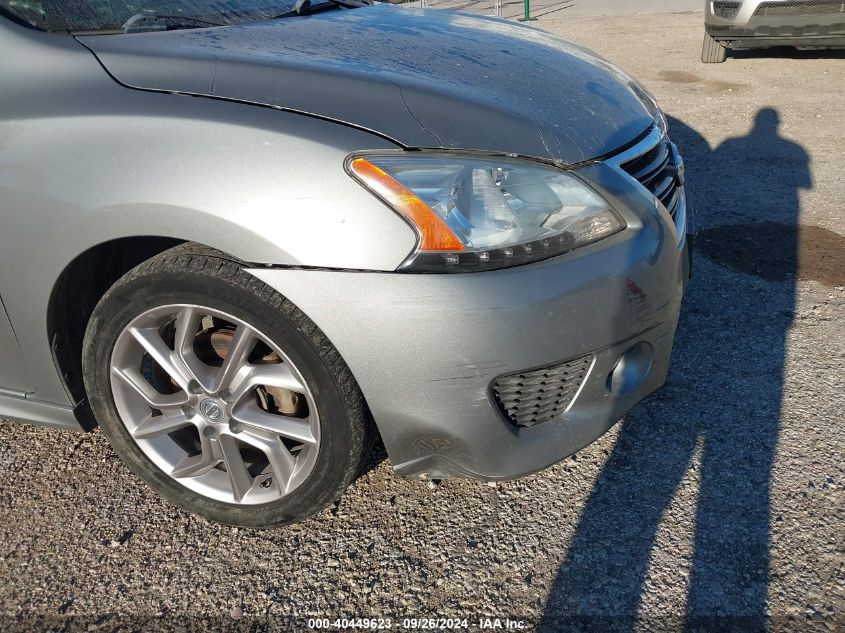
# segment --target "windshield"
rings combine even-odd
[[[214,24],[232,24],[269,19],[292,9],[296,0],[151,0],[147,2],[135,0],[0,0],[0,7],[24,22],[42,30],[66,30],[71,31],[122,30],[127,21],[141,13],[150,12],[162,16],[176,28],[209,26],[198,20]]]

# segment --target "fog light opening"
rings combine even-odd
[[[631,392],[642,384],[650,371],[654,358],[653,350],[650,344],[646,342],[639,342],[623,353],[617,361],[607,378],[607,387],[611,394],[618,396]]]

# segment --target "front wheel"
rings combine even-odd
[[[84,340],[83,365],[86,388],[97,419],[114,448],[131,469],[160,494],[185,509],[223,523],[249,527],[271,527],[303,518],[331,503],[352,480],[370,449],[373,431],[362,395],[341,357],[317,327],[291,303],[220,253],[188,245],[174,248],[130,271],[105,294],[93,313]]]

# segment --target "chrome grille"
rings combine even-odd
[[[499,377],[494,381],[493,390],[497,402],[505,414],[513,424],[523,427],[530,427],[549,421],[564,411],[572,401],[585,378],[592,362],[592,355],[589,355],[544,368]]]
[[[765,2],[759,5],[755,11],[753,16],[790,16],[813,15],[825,15],[830,14],[845,13],[845,2],[832,2],[828,0],[811,0],[803,2]]]
[[[724,19],[732,19],[737,16],[741,3],[739,2],[713,2],[713,12],[715,16]]]

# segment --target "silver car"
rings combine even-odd
[[[0,416],[78,431],[99,426],[128,467],[168,500],[213,520],[250,527],[274,526],[306,516],[333,502],[359,471],[379,434],[397,474],[404,477],[506,479],[543,469],[591,443],[664,382],[689,264],[683,164],[654,100],[636,81],[588,51],[534,29],[499,20],[356,1],[184,0],[148,7],[135,2],[0,0],[0,48],[8,53],[0,69],[0,359]]]
[[[845,47],[845,3],[841,0],[706,0],[705,5],[705,34],[702,52],[702,63],[720,63],[726,61],[728,48],[765,48],[777,46],[810,47]]]

